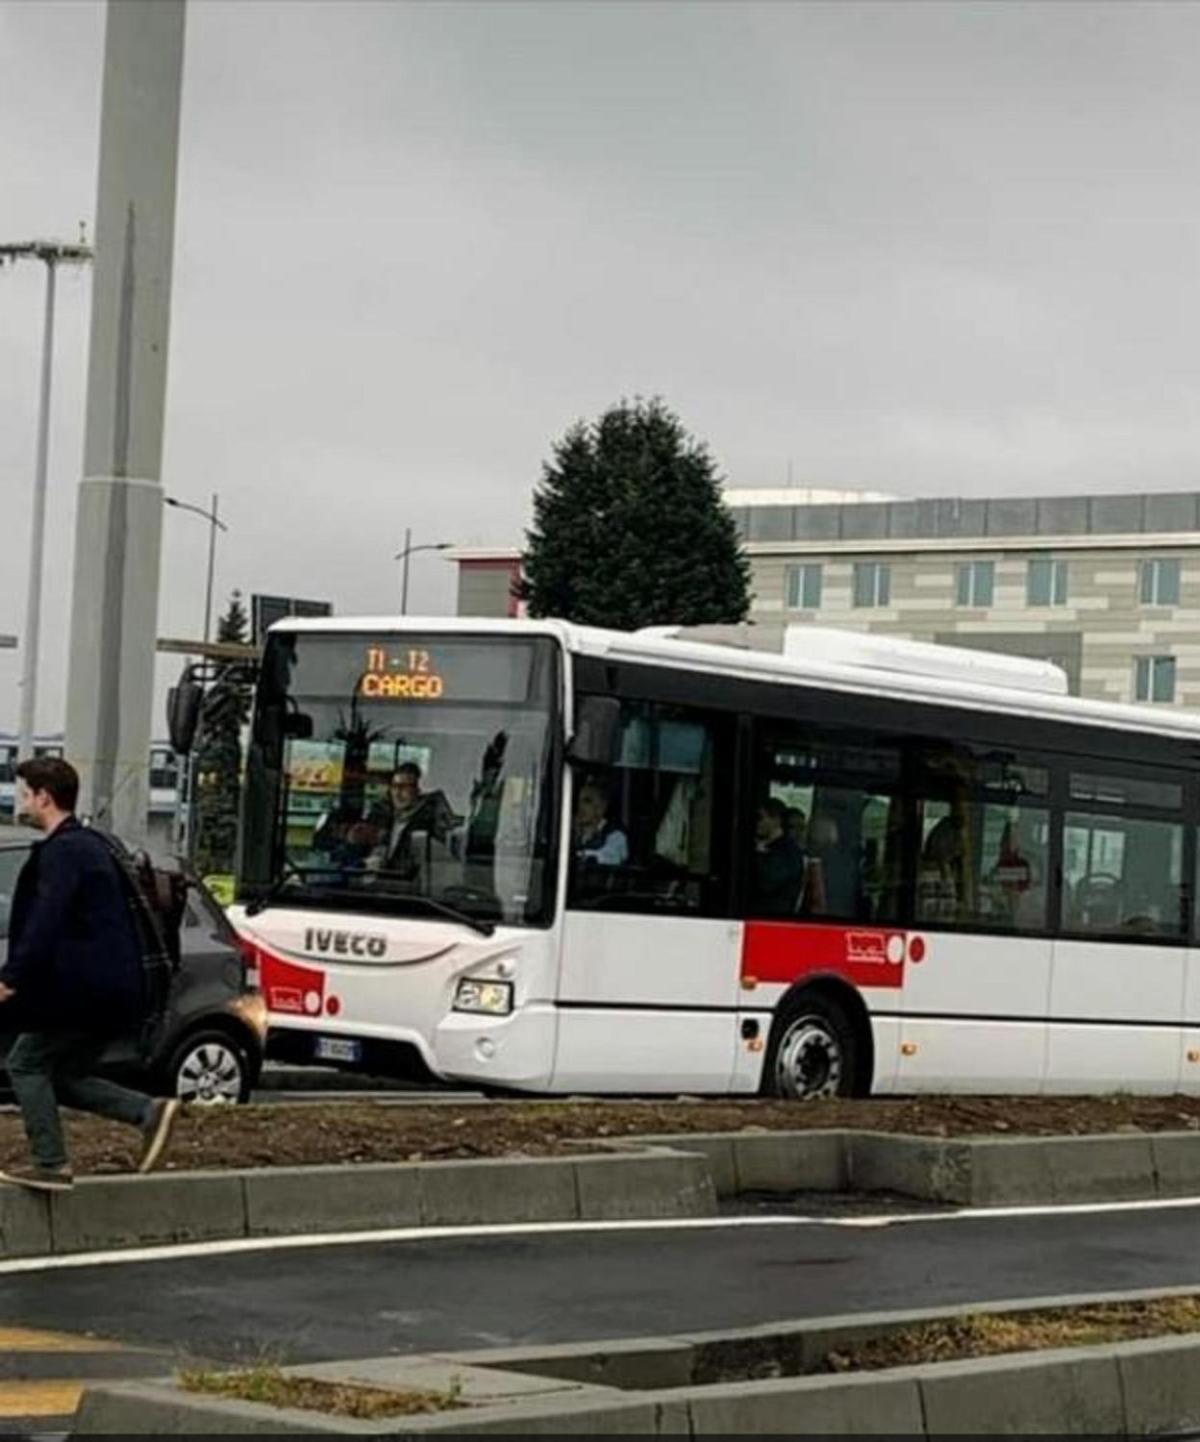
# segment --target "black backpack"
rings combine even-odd
[[[157,868],[144,850],[132,851],[116,837],[96,827],[90,827],[91,832],[102,840],[117,867],[141,951],[143,979],[143,1021],[141,1035],[143,1052],[149,1053],[168,1006],[173,979],[181,963],[181,938],[189,881],[184,872]]]

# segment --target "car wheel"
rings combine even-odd
[[[774,1021],[764,1069],[762,1092],[779,1098],[805,1100],[857,1095],[860,1048],[855,1028],[843,1008],[833,999],[819,993],[801,994],[785,1005]]]
[[[166,1081],[169,1094],[189,1103],[212,1104],[234,1104],[247,1102],[252,1084],[250,1064],[244,1048],[228,1034],[220,1031],[195,1032],[184,1039],[175,1050],[166,1068]]]

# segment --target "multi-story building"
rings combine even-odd
[[[1200,493],[915,500],[862,498],[854,495],[804,504],[786,490],[727,493],[753,569],[755,620],[806,621],[1050,660],[1064,668],[1072,690],[1093,698],[1200,706]]]
[[[1200,492],[908,500],[876,494],[775,490],[729,490],[726,494],[752,565],[753,619],[762,623],[813,623],[986,649],[1054,662],[1065,670],[1072,690],[1094,698],[1200,707]],[[520,557],[513,549],[459,553],[459,614],[511,614],[510,588]]]

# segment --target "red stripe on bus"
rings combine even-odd
[[[906,932],[858,926],[810,924],[812,923],[751,921],[744,924],[742,979],[789,984],[815,973],[835,974],[861,987],[901,988],[906,958],[909,948]]]
[[[326,978],[322,971],[286,960],[275,955],[256,943],[259,961],[260,987],[269,1011],[284,1014],[318,1016],[324,1008]]]

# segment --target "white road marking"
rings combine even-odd
[[[828,1224],[843,1227],[885,1227],[890,1225],[935,1222],[1033,1218],[1196,1208],[1200,1208],[1200,1196],[1190,1197],[1085,1203],[969,1208],[958,1208],[937,1212],[887,1213],[826,1219]],[[794,1219],[816,1223],[822,1219],[805,1217]]]
[[[660,1230],[694,1230],[720,1228],[818,1224],[825,1219],[773,1215],[645,1220],[579,1221],[449,1226],[415,1226],[357,1231],[241,1238],[92,1252],[18,1258],[0,1261],[0,1276],[40,1271],[175,1260],[244,1253],[375,1244],[516,1236]]]
[[[1200,1197],[1038,1206],[1019,1206],[843,1216],[779,1214],[660,1219],[605,1220],[446,1226],[413,1226],[355,1231],[241,1238],[69,1254],[15,1258],[0,1261],[0,1276],[88,1267],[180,1260],[247,1253],[446,1240],[657,1231],[686,1231],[744,1228],[787,1227],[885,1228],[889,1226],[1173,1210],[1200,1207]]]

